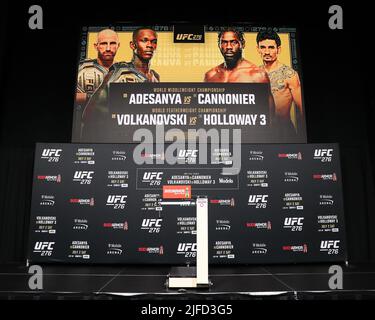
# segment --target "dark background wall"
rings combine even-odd
[[[78,53],[80,25],[98,25],[122,21],[148,25],[179,21],[188,21],[204,24],[226,24],[252,21],[258,24],[295,26],[299,28],[308,139],[310,143],[339,142],[341,149],[349,259],[353,263],[375,261],[375,208],[372,170],[374,158],[371,135],[374,131],[373,59],[374,29],[371,25],[371,14],[368,5],[357,1],[355,5],[341,3],[344,10],[344,30],[329,30],[328,25],[328,9],[334,2],[318,4],[307,2],[275,4],[265,3],[243,5],[238,3],[222,4],[209,8],[187,3],[176,2],[170,6],[156,4],[150,5],[121,1],[103,2],[99,4],[79,2],[69,3],[36,0],[32,2],[6,2],[1,11],[0,54],[0,263],[18,263],[24,261],[28,230],[34,146],[36,142],[70,142],[76,68]],[[44,12],[44,30],[30,30],[28,26],[28,7],[33,4],[41,5]]]

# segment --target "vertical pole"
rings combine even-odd
[[[208,274],[208,198],[197,198],[196,206],[197,226],[197,268],[196,266],[197,274],[197,285],[209,285]]]

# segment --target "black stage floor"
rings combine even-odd
[[[43,265],[43,290],[30,290],[28,284],[30,275],[26,266],[0,265],[0,299],[14,300],[21,299],[41,300],[46,299],[129,299],[133,300],[152,299],[202,299],[206,300],[221,299],[275,299],[279,300],[356,299],[375,299],[375,265],[362,265],[348,266],[342,265],[343,271],[343,290],[330,290],[329,285],[329,280],[332,275],[328,272],[330,264],[316,264],[312,265],[280,265],[258,266],[211,266],[209,270],[210,278],[213,284],[209,289],[191,289],[183,291],[167,289],[165,285],[170,266],[96,266],[64,265]]]

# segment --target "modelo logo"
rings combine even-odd
[[[143,178],[144,181],[158,180],[162,180],[162,178],[163,172],[145,172]]]
[[[143,219],[142,223],[142,227],[149,228],[159,228],[163,225],[161,225],[162,219]]]
[[[195,158],[197,157],[198,150],[193,150],[189,149],[187,150],[179,150],[179,152],[178,157],[181,158],[186,158],[190,157]]]
[[[74,179],[85,179],[90,180],[94,177],[91,176],[94,174],[94,171],[76,171],[74,175]]]
[[[177,251],[178,251],[178,253],[192,252],[196,252],[197,250],[197,244],[195,243],[179,243]]]
[[[297,218],[298,217],[294,217],[290,218],[285,218],[284,225],[285,226],[303,226],[303,222],[304,218],[303,217]]]

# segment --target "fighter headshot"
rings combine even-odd
[[[257,49],[263,61],[263,66],[261,66],[267,73],[271,82],[271,90],[274,98],[276,110],[275,111],[275,117],[283,131],[284,135],[287,136],[293,134],[294,136],[296,131],[291,118],[291,112],[292,103],[294,103],[296,107],[296,112],[297,128],[301,128],[303,124],[302,120],[303,116],[301,86],[298,74],[294,69],[282,63],[278,59],[278,57],[281,52],[281,41],[279,36],[276,32],[271,30],[272,31],[262,31],[257,34],[256,43],[257,41]]]
[[[108,83],[115,82],[115,83],[122,82],[159,82],[160,80],[158,73],[150,68],[152,58],[157,48],[157,33],[151,28],[142,27],[133,31],[132,37],[132,41],[130,41],[130,47],[133,52],[133,56],[131,62],[121,62],[113,65],[110,71],[110,75],[108,79]]]
[[[146,27],[141,27],[133,31],[132,38],[129,44],[130,48],[133,52],[132,60],[129,62],[122,62],[114,63],[109,69],[100,86],[88,102],[82,115],[83,127],[82,138],[88,137],[92,134],[98,135],[90,130],[92,129],[99,128],[99,122],[104,121],[109,111],[108,105],[109,87],[111,83],[125,83],[148,82],[159,82],[160,78],[157,72],[151,69],[151,61],[157,48],[157,34],[153,29]]]
[[[102,29],[97,35],[94,47],[97,52],[97,59],[85,59],[79,63],[78,72],[76,92],[76,100],[74,112],[75,112],[75,121],[74,126],[76,130],[74,134],[80,136],[82,133],[83,124],[81,120],[84,109],[90,98],[96,91],[99,88],[108,72],[109,68],[112,66],[118,49],[120,45],[118,36],[116,32],[110,29]]]
[[[110,29],[104,29],[97,34],[97,38],[94,47],[97,52],[97,59],[87,59],[80,62],[78,72],[76,100],[77,104],[84,104],[88,99],[96,90],[101,84],[110,67],[112,66],[118,49],[120,47],[119,38],[116,32]]]
[[[224,59],[223,63],[213,68],[205,73],[204,82],[215,82],[226,83],[230,82],[234,83],[264,83],[271,84],[267,74],[264,70],[253,63],[247,60],[242,57],[243,50],[245,46],[245,40],[242,32],[234,28],[228,28],[218,34],[218,45],[221,53]],[[269,94],[268,98],[269,102],[269,123],[272,124],[275,112],[274,100],[269,87]]]
[[[264,69],[260,68],[253,63],[247,60],[242,57],[243,50],[245,45],[244,33],[233,28],[227,28],[226,30],[219,33],[218,36],[218,45],[221,53],[224,59],[223,63],[206,72],[204,79],[205,82],[234,82],[257,83],[269,83],[269,79]]]

